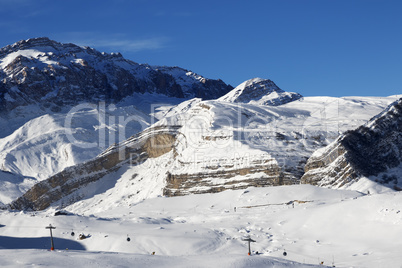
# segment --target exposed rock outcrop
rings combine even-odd
[[[28,209],[37,210],[42,210],[48,207],[53,203],[88,185],[89,183],[97,181],[106,175],[115,171],[125,164],[136,165],[140,164],[149,158],[157,157],[173,149],[175,138],[175,128],[166,128],[162,130],[156,129],[150,129],[130,138],[125,142],[109,149],[93,160],[68,168],[46,180],[40,182],[35,185],[22,196],[10,204],[10,208],[24,210]]]
[[[284,178],[283,174],[275,161],[273,161],[260,165],[254,165],[248,168],[232,169],[228,168],[227,170],[206,173],[186,174],[174,174],[168,173],[166,180],[166,185],[164,189],[164,195],[169,196],[177,196],[191,194],[198,194],[219,192],[230,189],[242,189],[250,187],[263,187],[295,184],[295,182],[288,178]]]
[[[402,98],[392,104],[383,112],[370,120],[367,124],[360,127],[353,131],[349,131],[325,148],[318,151],[309,159],[305,167],[305,173],[300,182],[321,186],[340,187],[355,182],[362,176],[366,177],[375,176],[388,170],[399,166],[402,162]]]

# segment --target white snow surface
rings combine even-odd
[[[2,69],[6,68],[9,64],[13,62],[16,58],[20,56],[32,59],[37,59],[40,63],[48,65],[56,65],[57,63],[56,61],[50,60],[48,56],[51,55],[36,49],[27,49],[25,50],[21,50],[8,54],[7,56],[0,60],[0,68]]]
[[[392,192],[368,195],[355,191],[326,189],[308,185],[295,185],[267,188],[249,188],[245,190],[230,190],[219,193],[166,198],[155,197],[136,204],[115,203],[107,201],[110,206],[102,211],[83,211],[80,206],[71,206],[66,208],[70,215],[54,216],[55,208],[40,212],[24,212],[0,211],[0,254],[3,267],[41,266],[46,267],[103,267],[107,266],[120,267],[301,267],[319,266],[322,261],[325,266],[348,267],[398,267],[402,261],[400,253],[402,229],[402,192]],[[53,230],[55,251],[50,251],[49,224],[57,228]],[[247,256],[248,246],[242,239],[249,237],[257,242],[251,244],[252,256]],[[80,233],[89,237],[83,240],[77,239]]]
[[[37,181],[35,178],[31,178],[18,175],[8,172],[0,171],[0,207],[5,204],[9,203],[16,199],[32,187]]]
[[[32,119],[16,130],[10,135],[0,139],[0,165],[3,170],[22,175],[34,177],[41,181],[69,166],[77,164],[95,157],[112,144],[124,140],[149,126],[150,118],[133,107],[118,108],[114,106],[107,106],[85,104],[76,109],[72,108],[68,114],[60,113],[48,114]]]

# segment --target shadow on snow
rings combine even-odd
[[[0,249],[50,249],[51,245],[50,237],[18,237],[0,236]],[[86,249],[83,245],[78,242],[73,240],[54,237],[54,248],[57,249],[85,250]]]

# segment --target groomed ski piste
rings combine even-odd
[[[145,200],[135,205],[129,205],[119,202],[100,213],[81,212],[80,202],[65,208],[66,215],[55,216],[58,208],[37,212],[1,211],[0,234],[0,252],[2,267],[157,267],[307,267],[323,265],[333,267],[398,267],[402,262],[402,257],[400,253],[402,232],[402,194],[379,186],[370,180],[362,179],[360,183],[366,183],[365,188],[370,190],[370,194],[350,190],[328,189],[307,185],[300,185],[260,188],[249,188],[245,190],[228,190],[220,193],[171,197],[158,197]],[[53,225],[54,250],[50,251],[51,243],[49,225]],[[249,238],[256,240],[251,245],[251,255],[248,255],[248,243],[242,240]],[[109,196],[109,204],[113,204],[113,196]],[[79,239],[80,234],[85,235],[86,239]]]

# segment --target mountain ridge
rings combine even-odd
[[[97,101],[101,100],[116,102],[134,93],[157,93],[172,97],[186,98],[199,97],[205,99],[216,98],[230,91],[233,87],[225,84],[222,80],[214,80],[205,78],[190,71],[177,67],[170,67],[178,75],[185,77],[193,83],[184,82],[166,71],[166,68],[160,67],[155,68],[146,64],[140,64],[124,59],[120,53],[102,53],[90,47],[81,47],[70,43],[64,44],[43,37],[24,40],[0,49],[0,77],[3,81],[0,85],[0,110],[9,111],[18,106],[44,102],[57,111],[60,105],[75,104],[85,101]]]

